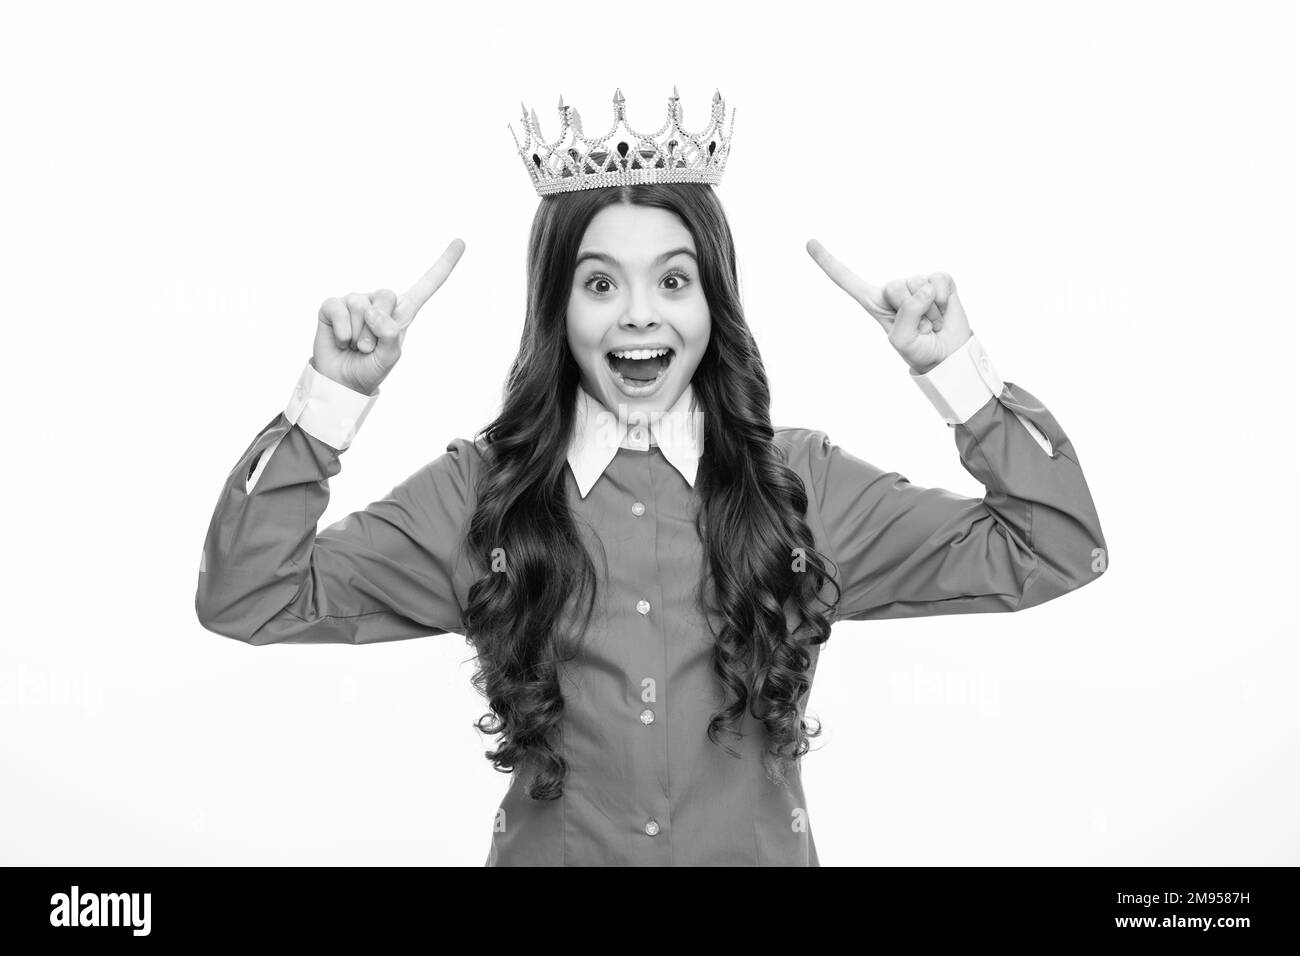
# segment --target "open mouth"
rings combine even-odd
[[[616,381],[624,391],[635,394],[650,391],[663,379],[675,355],[674,349],[665,347],[660,348],[617,350],[608,352],[605,357]]]

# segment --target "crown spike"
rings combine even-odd
[[[672,99],[676,100],[680,99],[679,93],[676,85],[674,84],[673,88]]]
[[[563,98],[562,93],[559,98],[558,109],[562,114],[566,108]]]
[[[722,98],[719,90],[715,88],[715,92],[712,101],[715,105],[721,102]]]
[[[621,105],[625,103],[625,99],[619,88],[617,88],[613,99],[614,104]]]

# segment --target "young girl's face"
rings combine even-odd
[[[580,243],[567,314],[568,344],[580,368],[583,387],[611,411],[663,412],[672,406],[688,385],[709,341],[711,321],[697,266],[695,244],[680,217],[666,209],[619,203],[603,208],[591,221]]]

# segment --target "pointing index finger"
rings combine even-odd
[[[393,317],[401,328],[405,328],[429,299],[445,281],[459,260],[465,248],[465,243],[459,237],[452,241],[444,252],[422,277],[398,298],[397,304],[393,312]]]
[[[827,251],[817,239],[810,239],[805,246],[809,254],[834,282],[857,301],[878,320],[892,319],[897,312],[888,306],[880,289],[861,278]]]

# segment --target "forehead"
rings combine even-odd
[[[579,252],[598,251],[608,254],[623,263],[632,264],[651,261],[662,252],[675,247],[684,247],[696,251],[690,232],[675,213],[663,208],[616,203],[606,207],[594,216],[585,233],[579,247]]]

